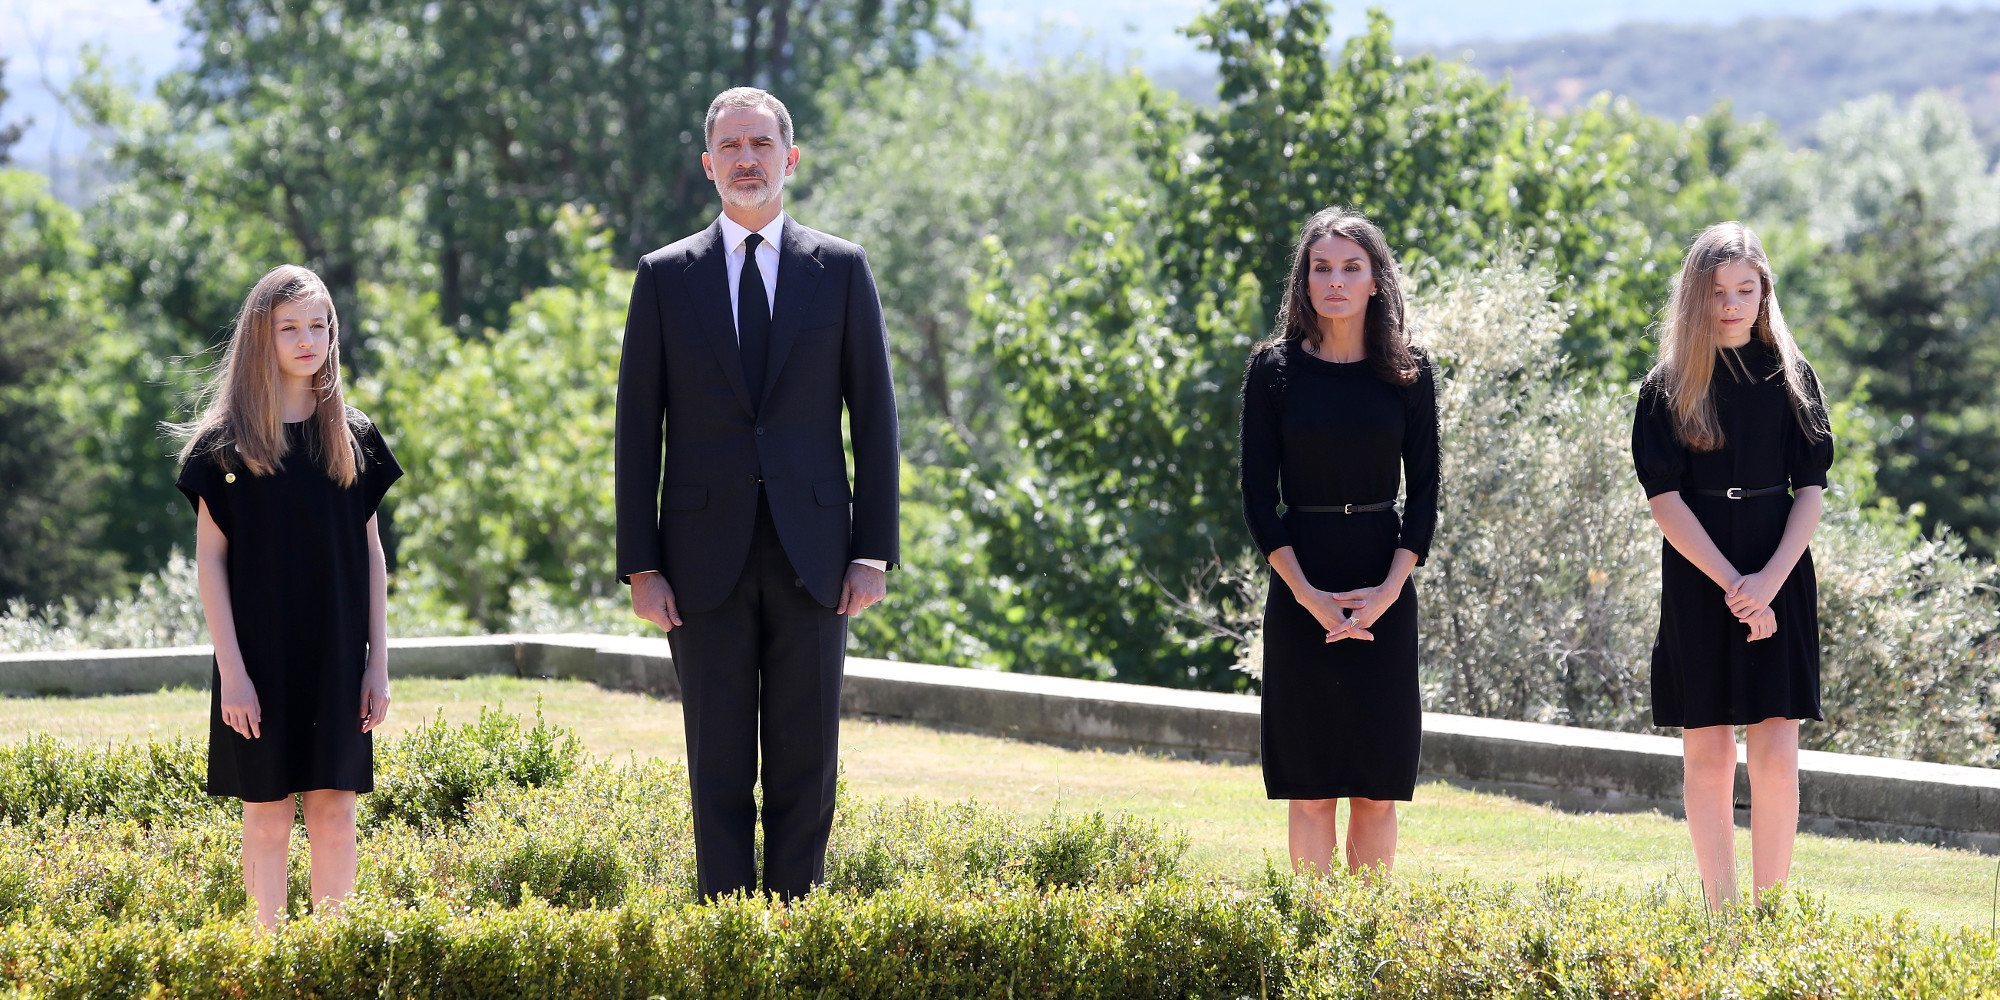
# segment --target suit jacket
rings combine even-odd
[[[699,612],[718,606],[735,587],[749,552],[761,478],[781,543],[808,592],[824,606],[836,607],[847,564],[856,557],[898,561],[898,430],[883,317],[866,256],[858,245],[807,228],[789,217],[783,229],[763,399],[749,397],[735,331],[720,223],[642,257],[635,276],[620,365],[615,437],[618,577],[653,569],[663,571],[681,610]],[[851,485],[840,422],[845,405],[854,455]]]

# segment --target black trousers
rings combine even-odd
[[[682,615],[683,624],[667,634],[683,698],[699,891],[704,899],[758,887],[754,840],[757,815],[753,792],[762,750],[764,889],[786,899],[802,895],[823,880],[825,852],[834,811],[839,713],[847,620],[810,596],[782,548],[762,491],[751,549],[740,579],[726,600],[714,610]]]

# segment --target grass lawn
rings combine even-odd
[[[1284,804],[1266,801],[1256,766],[1199,763],[1133,754],[1072,750],[909,725],[847,719],[842,732],[843,766],[850,789],[864,796],[972,799],[1021,812],[1093,811],[1142,817],[1189,834],[1193,864],[1226,880],[1247,881],[1284,857]],[[1587,884],[1638,887],[1669,881],[1696,893],[1693,863],[1680,822],[1658,814],[1574,815],[1500,796],[1426,783],[1402,810],[1398,877],[1467,876],[1487,882],[1530,882],[1545,875],[1570,875]],[[1994,887],[2000,859],[1931,847],[1800,836],[1794,868],[1794,883],[1824,896],[1838,912],[1858,915],[1909,912],[1925,924],[1987,926],[1994,916]],[[573,682],[492,677],[457,681],[412,679],[396,682],[394,706],[385,730],[391,736],[441,711],[448,720],[469,720],[487,705],[531,715],[538,699],[549,722],[574,728],[592,751],[603,755],[684,756],[680,704]],[[207,693],[186,688],[148,694],[86,698],[0,699],[0,742],[43,730],[77,742],[203,736]],[[1748,834],[1739,830],[1738,850],[1748,882]]]

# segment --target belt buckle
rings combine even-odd
[[[1351,515],[1354,511],[1353,510],[1354,504],[1348,503],[1343,506],[1343,513]]]
[[[1726,489],[1725,493],[1725,497],[1729,499],[1736,500],[1743,499],[1743,489],[1740,487],[1731,487]]]

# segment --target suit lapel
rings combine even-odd
[[[790,349],[800,332],[812,302],[816,299],[824,268],[815,255],[817,248],[812,232],[793,219],[787,219],[781,239],[781,252],[764,393],[766,401],[777,382]]]
[[[694,254],[685,272],[701,336],[715,352],[726,381],[747,414],[755,413],[744,376],[733,316],[730,311],[731,296],[727,278],[726,254],[720,221],[711,224],[706,233],[708,245]]]

